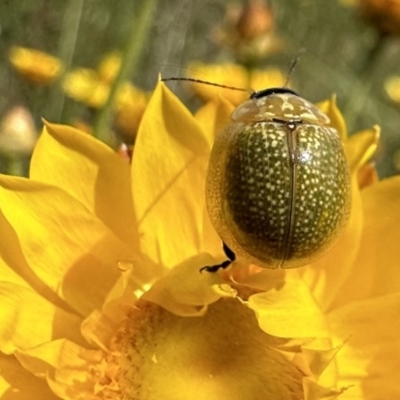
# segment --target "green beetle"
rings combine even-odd
[[[287,88],[274,88],[253,93],[249,99],[233,111],[231,123],[217,135],[210,157],[206,183],[206,202],[211,222],[224,243],[225,252],[230,260],[218,266],[203,268],[209,271],[228,266],[236,257],[266,268],[294,268],[306,265],[316,260],[332,247],[348,221],[351,204],[350,173],[338,132],[329,125],[330,119],[314,105]]]

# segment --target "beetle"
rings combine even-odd
[[[224,244],[224,250],[229,260],[219,265],[201,268],[210,272],[227,267],[236,257],[265,268],[292,268],[301,267],[315,261],[333,246],[348,221],[351,207],[350,173],[339,134],[330,124],[330,118],[311,103],[301,97],[291,89],[280,87],[253,92],[249,99],[236,108],[231,115],[231,122],[216,136],[210,157],[206,180],[206,204],[211,222]]]

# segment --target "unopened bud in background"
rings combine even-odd
[[[272,11],[263,0],[248,0],[246,4],[239,15],[236,25],[236,29],[238,36],[247,41],[253,40],[271,32],[273,28],[273,16]]]
[[[37,133],[32,115],[27,109],[21,106],[16,106],[4,115],[0,125],[0,154],[9,158],[14,158],[30,154],[32,151],[37,139]]]
[[[225,23],[215,31],[214,38],[216,42],[230,49],[236,59],[246,65],[251,64],[253,66],[270,54],[279,51],[283,48],[283,41],[276,36],[274,32],[274,14],[272,9],[265,0],[247,0],[243,7],[233,6],[229,6],[226,11]]]
[[[400,0],[359,0],[358,5],[362,16],[364,20],[372,25],[383,35],[387,35],[400,36]]]

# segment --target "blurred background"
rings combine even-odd
[[[41,119],[72,124],[97,136],[118,149],[123,145],[132,146],[141,116],[160,73],[165,77],[191,77],[228,85],[257,89],[289,83],[301,96],[313,102],[324,100],[336,94],[339,107],[345,115],[350,133],[369,128],[376,123],[382,127],[382,141],[375,161],[381,179],[400,172],[400,76],[400,21],[400,0],[244,0],[238,1],[208,0],[171,0],[167,1],[145,0],[0,0],[0,172],[27,175],[30,153],[42,126]],[[215,93],[207,88],[185,82],[169,82],[169,87],[193,110]],[[288,77],[291,62],[299,56],[296,66]]]

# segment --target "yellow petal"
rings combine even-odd
[[[0,354],[0,398],[3,400],[36,400],[40,399],[53,400],[59,400],[59,398],[52,393],[44,379],[38,379],[20,365],[14,356],[7,356]]]
[[[139,226],[141,248],[150,259],[169,268],[198,253],[200,246],[200,231],[203,219],[205,175],[210,148],[206,138],[196,121],[173,94],[160,81],[142,119],[135,147],[132,164],[133,195]]]
[[[320,386],[318,383],[311,379],[306,377],[303,381],[304,391],[304,400],[333,400],[342,399],[342,395],[344,390],[339,389],[337,390],[324,387]]]
[[[216,96],[214,99],[199,109],[195,115],[195,118],[201,127],[208,141],[210,148],[214,142],[215,135],[219,132],[231,122],[230,116],[234,109],[233,105],[221,96]]]
[[[83,367],[87,364],[83,357],[78,357],[86,351],[88,351],[72,341],[65,339],[59,339],[47,342],[30,349],[16,351],[16,357],[24,367],[33,374],[39,377],[46,377],[50,371],[67,366]],[[93,353],[99,352],[94,349]]]
[[[107,317],[99,311],[95,310],[92,314],[83,321],[81,328],[82,334],[85,339],[91,346],[101,348],[99,349],[107,350],[110,340],[117,332],[119,325],[113,323],[111,319]]]
[[[12,228],[7,222],[0,209],[0,229],[2,236],[2,240],[0,241],[0,278],[2,282],[14,283],[29,288],[31,285],[29,279],[34,278],[34,274],[29,274],[29,267],[24,262],[23,258],[19,256],[19,246]],[[1,245],[1,242],[4,242],[3,238],[10,238],[14,235],[14,240],[6,240],[7,246]]]
[[[300,271],[307,285],[310,287],[322,310],[326,310],[330,308],[332,303],[340,297],[343,283],[347,281],[351,273],[358,255],[363,226],[363,207],[361,199],[356,176],[352,176],[352,205],[350,218],[348,223],[338,241],[323,257],[314,263]]]
[[[334,95],[331,99],[318,103],[317,107],[327,115],[330,119],[330,125],[338,131],[341,139],[344,143],[347,139],[347,128],[342,114],[337,106],[336,101],[336,96]]]
[[[94,394],[94,387],[96,379],[101,380],[100,374],[104,371],[99,371],[98,365],[102,360],[102,351],[98,350],[89,350],[82,347],[73,342],[66,340],[55,340],[36,347],[37,348],[17,352],[16,356],[23,366],[28,370],[37,376],[46,378],[51,390],[61,398],[67,400],[97,398]]]
[[[112,338],[116,335],[126,317],[126,310],[131,308],[138,298],[137,293],[142,291],[144,284],[138,286],[139,280],[139,275],[131,265],[128,270],[122,271],[121,276],[109,293],[106,299],[101,311],[95,310],[82,322],[81,329],[82,336],[85,338],[86,342],[107,351]],[[121,264],[118,269],[122,269]]]
[[[56,293],[52,290],[35,274],[21,251],[21,247],[15,231],[5,218],[0,209],[0,231],[2,234],[2,239],[0,242],[0,278],[2,282],[12,283],[28,288],[34,288],[35,291],[54,304],[60,307],[67,309],[68,305],[58,297]]]
[[[203,253],[192,259],[190,259],[177,266],[164,277],[153,285],[150,290],[143,295],[142,299],[155,303],[176,315],[187,316],[195,316],[204,315],[208,305],[216,301],[221,297],[211,287],[208,273],[200,273],[200,269],[205,266],[218,264],[213,257]],[[213,275],[210,277],[218,279],[218,275]]]
[[[80,341],[79,327],[81,322],[81,318],[56,307],[33,291],[24,287],[8,283],[0,282],[0,351],[7,354],[11,354],[18,349],[27,349],[37,346],[42,343],[58,338],[67,337],[73,340]]]
[[[271,289],[267,292],[256,294],[251,296],[248,301],[248,306],[256,312],[259,324],[262,330],[274,336],[289,338],[304,338],[325,337],[329,337],[324,321],[324,317],[318,305],[307,287],[302,280],[291,273],[292,277],[287,278],[283,287]]]
[[[340,289],[340,295],[336,299],[334,304],[337,307],[355,299],[363,299],[400,291],[399,269],[400,251],[399,243],[400,229],[398,222],[400,218],[400,177],[395,177],[380,182],[361,191],[364,214],[364,225],[357,258],[348,278]]]
[[[345,146],[345,151],[346,157],[348,161],[350,169],[352,173],[358,172],[360,168],[368,162],[375,153],[378,145],[380,133],[380,128],[377,126],[375,126],[371,129],[362,131],[352,136],[346,141]]]
[[[222,262],[222,261],[226,260],[226,256],[223,250],[223,243],[216,231],[210,220],[208,213],[206,209],[204,209],[203,221],[202,228],[202,239],[201,241],[202,245],[201,250],[210,254],[215,258],[219,260],[217,264]]]
[[[394,399],[400,398],[399,374],[400,366],[400,343],[399,339],[400,325],[399,311],[400,307],[400,293],[388,295],[350,303],[343,307],[336,310],[328,315],[331,330],[339,342],[345,342],[342,348],[336,355],[336,361],[338,368],[340,385],[351,386],[340,399],[348,400],[359,398],[371,400]],[[358,282],[354,281],[354,287],[358,286]]]
[[[0,176],[0,198],[1,210],[9,225],[13,227],[15,234],[10,237],[4,237],[0,242],[0,253],[4,254],[6,247],[18,249],[17,257],[24,260],[40,279],[70,305],[84,315],[101,306],[106,295],[119,276],[118,260],[135,258],[132,250],[123,243],[100,221],[79,202],[60,189],[21,178]]]
[[[215,135],[227,125],[230,123],[230,116],[234,108],[234,106],[222,97],[218,96],[213,101],[209,102],[205,105],[196,113],[195,117],[202,128],[209,142],[210,146],[212,146],[214,141]],[[222,242],[212,225],[209,219],[207,211],[204,209],[204,217],[202,233],[202,251],[208,252],[217,258],[222,255]]]
[[[379,182],[379,178],[374,162],[366,164],[365,165],[361,167],[358,173],[358,183],[360,190],[377,183]]]
[[[359,172],[366,164],[376,151],[379,138],[379,128],[375,127],[372,129],[363,131],[351,137],[345,141],[345,151],[352,175],[352,208],[349,222],[344,232],[336,244],[326,255],[306,269],[302,271],[303,277],[312,290],[319,302],[323,310],[330,309],[337,300],[342,298],[343,285],[348,281],[354,272],[355,264],[359,252],[364,216],[363,203],[361,200],[359,186]],[[322,108],[325,112],[329,105],[325,104]]]
[[[60,187],[78,200],[109,227],[122,240],[132,246],[137,246],[137,236],[130,184],[130,166],[110,148],[86,133],[67,126],[47,123],[33,153],[30,169],[30,177],[35,180]]]

